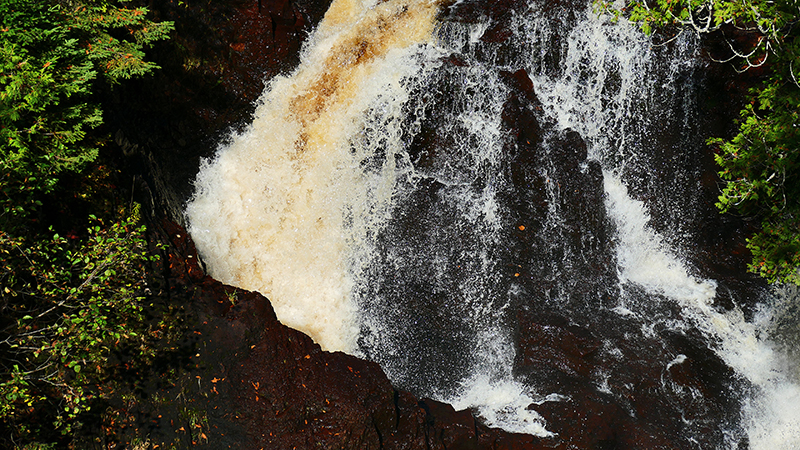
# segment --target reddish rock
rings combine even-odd
[[[703,414],[718,415],[704,398],[713,398],[720,389],[712,384],[730,376],[711,354],[697,353],[694,343],[678,336],[672,338],[685,354],[665,371],[658,365],[647,366],[647,355],[616,363],[603,357],[602,343],[593,333],[556,316],[519,315],[519,353],[515,364],[518,375],[542,392],[560,393],[565,400],[530,405],[547,420],[547,428],[557,436],[545,439],[510,433],[484,426],[468,411],[456,411],[449,405],[427,399],[417,399],[409,393],[394,389],[378,365],[340,352],[324,352],[309,337],[278,322],[268,300],[257,293],[226,286],[201,273],[193,245],[183,229],[173,223],[164,222],[159,232],[163,239],[172,238],[164,270],[173,301],[183,301],[192,312],[197,357],[189,366],[207,400],[196,407],[207,408],[208,422],[203,435],[218,448],[310,449],[315,448],[370,449],[587,449],[594,448],[667,449],[683,448],[671,439],[681,432],[673,412],[686,410],[688,420],[703,420]],[[619,378],[610,381],[612,390],[626,390],[620,384],[636,385],[625,399],[595,389],[597,370],[614,370],[615,363],[628,367]],[[704,396],[665,396],[664,384],[675,390],[702,391]],[[622,348],[623,354],[638,350]]]
[[[164,67],[155,77],[118,90],[108,121],[118,127],[117,142],[128,157],[127,167],[145,201],[152,201],[152,228],[160,227],[161,239],[171,242],[163,270],[163,287],[175,304],[184,304],[189,311],[191,357],[186,366],[195,394],[192,406],[207,412],[206,441],[215,448],[470,449],[668,449],[686,447],[687,429],[713,447],[723,424],[734,428],[739,404],[725,399],[736,380],[730,370],[698,338],[653,329],[654,336],[643,338],[639,321],[623,319],[603,308],[611,304],[617,280],[603,199],[602,174],[598,163],[586,160],[586,145],[574,131],[555,132],[545,120],[528,74],[522,69],[499,74],[510,91],[502,112],[508,160],[503,167],[513,185],[502,200],[511,212],[513,227],[503,245],[507,264],[498,291],[520,290],[510,306],[517,351],[514,374],[542,393],[558,393],[569,400],[531,405],[558,436],[546,439],[503,432],[481,424],[472,414],[393,388],[377,364],[340,353],[324,352],[306,336],[279,323],[268,300],[259,294],[223,285],[204,274],[187,233],[173,222],[160,223],[161,214],[179,218],[200,156],[208,156],[229,125],[246,123],[265,79],[294,67],[301,41],[327,8],[327,2],[258,1],[180,2],[154,0],[151,9],[163,19],[178,21],[178,38],[155,49],[155,60]],[[733,307],[735,296],[724,297],[724,288],[757,290],[759,283],[743,279],[742,254],[726,260],[730,247],[743,251],[742,223],[731,219],[722,227],[716,218],[700,234],[707,250],[698,250],[701,271],[726,274],[718,301],[724,307]],[[468,22],[490,17],[493,22],[481,41],[502,47],[510,37],[508,14],[526,9],[528,1],[467,1],[453,2],[441,16],[446,20]],[[446,158],[451,144],[434,122],[424,124],[408,150],[420,172]],[[543,9],[571,21],[577,6],[566,1],[540,2]],[[542,236],[549,207],[562,210],[566,225]],[[166,417],[150,418],[154,430],[187,428]],[[444,61],[444,68],[469,65],[468,59],[453,54]],[[422,204],[441,187],[432,182],[417,194]],[[575,311],[569,320],[547,309],[554,305]],[[449,95],[445,82],[430,102],[437,105]],[[545,178],[540,166],[547,157],[554,163]],[[559,67],[555,52],[549,52],[548,67]],[[409,213],[407,228],[414,230],[418,216]],[[708,106],[713,116],[730,104]],[[678,318],[681,312],[657,310],[666,317]],[[419,306],[437,302],[419,294]],[[576,255],[572,265],[565,264],[565,255]],[[714,177],[705,177],[705,186],[714,186]],[[665,165],[674,154],[663,151]],[[667,365],[682,354],[682,363]],[[709,205],[702,214],[717,213]]]
[[[509,433],[479,424],[469,411],[455,411],[452,406],[428,399],[417,399],[409,393],[394,389],[378,365],[340,352],[325,352],[307,336],[280,323],[267,299],[260,294],[230,287],[202,274],[192,242],[183,229],[171,222],[163,222],[158,231],[161,239],[170,241],[165,268],[166,283],[175,302],[183,302],[192,311],[190,329],[198,338],[194,345],[198,356],[189,366],[206,400],[198,404],[209,416],[203,435],[218,448],[308,449],[314,448],[369,449],[530,449],[558,448],[553,441]]]

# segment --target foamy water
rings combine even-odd
[[[496,195],[505,182],[500,171],[502,128],[500,119],[505,93],[494,68],[475,64],[461,69],[452,91],[457,107],[443,136],[459,143],[430,168],[416,168],[410,163],[403,127],[420,125],[406,122],[411,91],[425,96],[427,78],[447,54],[494,50],[479,40],[490,24],[436,24],[437,2],[421,0],[335,0],[301,54],[301,65],[292,75],[271,80],[260,101],[253,124],[202,165],[196,181],[197,193],[187,207],[189,229],[212,276],[224,282],[263,293],[270,298],[281,321],[310,335],[325,349],[358,353],[360,332],[402,341],[382,318],[363,316],[356,293],[397,201],[423,177],[447,187],[438,193],[441,204],[458,211],[458,226],[469,229],[474,242],[468,262],[475,273],[455,281],[453,313],[464,316],[459,325],[473,333],[469,369],[453,392],[439,396],[459,408],[471,408],[487,423],[511,431],[552,437],[545,422],[529,405],[570,399],[523,384],[513,376],[514,349],[508,332],[497,326],[504,322],[503,302],[485,298],[497,265],[491,251],[503,222]],[[590,157],[603,165],[605,204],[617,235],[616,257],[620,286],[638,286],[655,298],[678,304],[684,317],[678,326],[700,329],[719,356],[753,387],[739,394],[743,400],[742,421],[748,432],[750,448],[759,450],[800,448],[800,389],[792,363],[767,333],[776,313],[768,304],[754,320],[746,321],[740,311],[720,312],[710,306],[716,294],[716,281],[695,277],[671,239],[652,230],[648,204],[632,198],[619,172],[639,162],[642,151],[633,137],[659,119],[654,91],[678,95],[669,74],[692,62],[693,42],[680,42],[662,86],[646,75],[656,70],[651,43],[629,24],[613,24],[587,10],[561,44],[561,67],[543,67],[543,53],[560,21],[538,15],[534,5],[527,14],[513,17],[518,34],[512,38],[519,60],[497,62],[499,69],[514,71],[524,65],[543,104],[545,116],[562,128],[577,130],[588,144]],[[433,286],[442,291],[453,287],[445,283],[460,264],[436,260]],[[396,379],[414,375],[393,364],[391,349],[386,349],[385,371]],[[642,319],[636,304],[618,304],[616,311]],[[427,236],[432,251],[454,235]],[[428,105],[418,104],[414,113],[422,118]],[[388,255],[402,265],[402,249]],[[556,225],[558,211],[551,208],[549,220]],[[681,354],[664,367],[684,363]],[[446,258],[447,250],[430,258]]]
[[[604,172],[604,189],[607,195],[607,206],[611,216],[614,220],[621,243],[616,250],[622,283],[631,282],[642,286],[649,292],[665,296],[704,311],[709,311],[709,305],[716,295],[716,283],[711,280],[699,280],[690,275],[685,267],[677,257],[673,255],[660,236],[648,226],[649,214],[643,202],[630,198],[627,189],[618,177],[611,172]]]
[[[741,397],[744,405],[741,415],[751,449],[758,450],[800,448],[800,388],[791,365],[785,353],[778,350],[767,333],[773,312],[772,307],[763,304],[760,316],[748,323],[741,311],[720,312],[710,306],[716,295],[717,284],[714,280],[697,278],[665,239],[651,227],[651,216],[644,202],[631,198],[625,185],[617,173],[628,165],[637,164],[637,145],[628,135],[650,115],[655,116],[657,111],[650,106],[653,89],[669,92],[675,88],[670,85],[654,85],[655,78],[645,75],[654,72],[652,46],[628,24],[622,23],[611,31],[605,22],[589,18],[578,25],[569,40],[563,77],[554,81],[543,77],[533,79],[546,107],[561,127],[577,129],[588,143],[590,156],[603,162],[607,212],[615,225],[618,242],[616,250],[620,282],[633,284],[660,298],[664,297],[680,305],[686,318],[680,327],[693,327],[702,331],[715,352],[753,387],[749,392],[730,393]],[[680,44],[669,70],[680,70],[691,62],[692,48],[689,43]],[[634,315],[641,318],[635,305],[620,302],[617,308],[621,315]],[[612,75],[616,89],[604,88]],[[726,446],[737,446],[736,437],[730,436]],[[692,117],[693,111],[683,111],[685,118]],[[687,214],[676,209],[673,214]],[[681,359],[666,364],[680,364]],[[636,118],[637,124],[631,124],[631,118]]]
[[[696,278],[688,274],[688,270],[648,225],[650,218],[642,203],[630,198],[620,180],[610,173],[606,173],[606,188],[609,214],[617,225],[620,241],[618,249],[620,271],[623,282],[635,283],[653,294],[665,296],[681,305],[690,325],[702,331],[716,353],[741,376],[752,384],[751,391],[739,393],[743,400],[742,420],[748,435],[750,448],[756,450],[800,448],[800,386],[792,376],[793,370],[787,356],[776,349],[766,334],[772,311],[766,306],[752,322],[746,321],[742,312],[736,309],[722,313],[709,306],[715,295],[715,281]],[[684,362],[678,359],[669,364]],[[737,442],[733,441],[729,445],[734,446]]]
[[[432,36],[437,2],[393,0],[387,2],[336,0],[303,52],[301,65],[291,76],[274,78],[263,94],[252,125],[229,145],[220,149],[213,160],[204,162],[196,181],[197,192],[187,208],[189,229],[212,276],[223,282],[264,293],[270,298],[281,321],[310,335],[326,350],[354,351],[358,327],[358,311],[352,300],[351,264],[370,236],[377,231],[392,195],[394,180],[399,175],[393,155],[398,149],[397,119],[408,92],[405,82],[421,69],[413,60]],[[352,144],[365,129],[364,112],[377,105],[384,107],[383,124],[370,124],[382,133],[379,139],[362,146]],[[360,165],[379,151],[388,153],[373,173],[363,173]]]

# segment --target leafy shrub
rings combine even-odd
[[[95,193],[108,188],[95,175],[109,172],[93,166],[107,138],[98,131],[103,119],[97,94],[100,85],[112,86],[128,78],[145,75],[158,67],[144,59],[144,47],[168,36],[173,23],[150,21],[145,8],[127,8],[122,0],[3,0],[0,6],[0,444],[24,448],[44,448],[73,443],[77,433],[118,386],[114,377],[133,365],[147,365],[152,360],[162,324],[149,321],[142,301],[146,293],[146,267],[158,256],[149,254],[137,207],[122,215],[110,210]],[[85,202],[98,209],[86,232],[62,237],[44,221],[47,198],[91,197]],[[60,183],[68,176],[85,191],[68,193]]]
[[[0,231],[0,260],[6,317],[14,317],[13,322],[4,324],[0,392],[0,418],[11,424],[22,439],[27,433],[42,434],[41,430],[31,429],[33,424],[65,434],[71,433],[83,414],[89,411],[96,399],[102,398],[116,371],[113,355],[123,350],[140,365],[154,356],[148,334],[153,330],[144,313],[142,302],[146,286],[145,265],[157,258],[148,252],[143,226],[137,225],[138,216],[135,210],[131,216],[107,226],[94,217],[85,240],[70,240],[56,234],[34,241],[12,237]]]

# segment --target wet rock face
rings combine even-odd
[[[627,286],[625,295],[640,308],[642,316],[624,316],[612,310],[618,303],[620,289],[615,258],[615,229],[606,212],[602,170],[598,162],[587,159],[586,145],[576,132],[558,129],[543,116],[533,85],[523,69],[500,75],[509,90],[502,114],[504,131],[508,138],[504,150],[509,162],[505,169],[511,183],[502,198],[515,226],[504,238],[505,248],[498,252],[509,263],[502,284],[511,293],[513,317],[507,325],[515,331],[516,356],[513,373],[542,394],[555,393],[563,400],[529,405],[547,420],[549,430],[558,434],[557,443],[575,448],[689,448],[699,442],[701,447],[716,448],[726,442],[726,434],[742,436],[736,394],[746,388],[697,332],[670,330],[668,322],[683,320],[681,309],[658,296]],[[651,157],[662,170],[633,195],[648,201],[658,189],[697,192],[698,171],[715,169],[695,160],[709,161],[708,150],[698,146],[680,152],[683,129],[665,126]],[[447,20],[470,22],[488,17],[495,19],[480,40],[500,45],[496,58],[505,62],[503,42],[512,34],[502,28],[508,11],[526,7],[512,1],[503,8],[478,2],[460,2],[448,11]],[[761,287],[728,257],[718,266],[724,266],[720,305],[731,297],[746,298]],[[700,219],[720,224],[720,216],[694,193],[685,196],[686,208],[697,206]],[[581,5],[558,2],[544,6],[550,12],[562,13],[561,20],[570,22]],[[669,217],[669,206],[653,202],[654,218]],[[699,250],[694,263],[703,267],[710,263],[701,261],[714,251]],[[622,176],[627,179],[645,176],[632,170]],[[654,226],[660,232],[674,225],[667,223]],[[690,164],[696,172],[680,172]],[[702,242],[716,246],[712,238]]]
[[[176,302],[181,301],[192,311],[188,325],[189,333],[199,338],[193,343],[196,353],[189,375],[191,385],[197,384],[199,393],[188,401],[203,418],[201,440],[218,448],[307,449],[311,448],[370,449],[536,449],[553,448],[553,442],[488,428],[476,421],[469,411],[456,412],[451,406],[433,400],[416,398],[410,393],[394,389],[378,365],[346,354],[324,352],[307,336],[280,323],[266,298],[257,293],[226,286],[204,275],[198,264],[193,245],[183,229],[171,222],[163,222],[150,230],[169,242],[162,284]],[[168,433],[179,419],[165,414],[149,421],[150,433],[156,439]]]
[[[573,131],[555,129],[541,113],[541,106],[527,72],[520,70],[499,73],[507,93],[501,116],[506,160],[500,170],[509,183],[498,198],[510,221],[498,245],[486,249],[500,261],[496,283],[486,295],[503,299],[512,292],[506,326],[513,330],[515,351],[514,375],[540,392],[558,394],[561,400],[529,405],[545,418],[554,438],[543,439],[506,433],[482,425],[470,413],[393,388],[378,365],[343,354],[322,352],[306,335],[279,324],[267,298],[224,285],[204,275],[184,230],[173,224],[163,225],[164,236],[172,239],[167,281],[173,301],[189,304],[197,314],[196,329],[203,337],[198,373],[202,384],[215,392],[207,406],[219,448],[488,449],[587,448],[691,448],[688,437],[701,439],[700,448],[716,447],[725,429],[737,431],[738,405],[729,397],[739,381],[699,337],[656,327],[644,336],[641,321],[609,311],[618,293],[613,228],[605,212],[602,172],[598,163],[587,159],[585,142]],[[209,156],[228,127],[246,123],[266,79],[295,65],[303,37],[324,14],[329,1],[241,0],[196,2],[187,7],[166,0],[150,2],[160,19],[177,21],[178,39],[155,48],[154,59],[165,68],[154,77],[120,89],[109,110],[117,142],[127,155],[126,162],[145,201],[153,200],[154,224],[165,214],[179,219],[200,157]],[[443,351],[440,344],[454,319],[438,313],[449,307],[447,298],[426,285],[410,285],[411,273],[382,287],[412,293],[406,307],[383,312],[420,318],[402,350],[419,377],[408,389],[430,382],[455,384],[474,345],[465,339]],[[731,247],[741,248],[741,223],[703,228],[704,246],[696,258],[707,273],[724,271],[730,291],[759,288],[755,282],[743,281],[742,258],[723,259]],[[527,7],[526,0],[453,2],[442,14],[443,20],[470,22],[493,18],[481,41],[502,47],[510,37],[508,16]],[[417,170],[424,171],[448,158],[449,139],[439,131],[435,117],[423,125],[409,150]],[[447,189],[440,183],[425,180],[394,231],[411,241],[429,225],[418,219],[437,211],[429,202]],[[578,1],[542,2],[542,8],[565,21],[573,21]],[[644,313],[679,320],[680,310],[654,307]],[[451,360],[449,373],[431,370],[430,361]],[[445,70],[471,63],[455,56],[442,63]],[[559,210],[564,226],[548,223],[549,211]],[[733,293],[717,301],[730,308],[738,299]],[[552,67],[559,65],[555,50],[545,55]],[[431,273],[431,266],[419,265],[420,272]],[[443,85],[437,102],[447,96]],[[554,47],[566,37],[555,36]],[[427,242],[416,242],[422,253]]]
[[[658,379],[680,389],[704,389],[727,378],[725,366],[691,353],[694,344],[679,336],[672,337],[689,358],[662,373],[643,360],[635,365],[626,379],[609,380],[612,390],[617,383],[633,386],[626,400],[595,389],[588,381],[597,370],[610,370],[602,358],[602,342],[591,332],[556,316],[518,317],[519,323],[526,324],[520,334],[519,375],[543,389],[561,393],[569,400],[530,405],[548,421],[548,428],[558,435],[545,439],[509,433],[482,425],[469,411],[455,411],[451,406],[394,389],[378,365],[341,353],[323,352],[309,337],[278,322],[268,300],[259,294],[223,285],[202,273],[191,241],[178,225],[167,222],[150,228],[165,241],[171,239],[165,263],[163,287],[176,302],[183,302],[192,312],[188,327],[190,335],[196,336],[189,380],[200,392],[187,402],[204,417],[201,439],[217,448],[258,448],[283,449],[306,448],[377,449],[514,449],[521,450],[591,448],[665,449],[686,448],[671,438],[680,436],[679,420],[670,413],[672,399],[665,397]],[[180,425],[181,417],[148,415],[151,436],[157,439]],[[716,413],[697,405],[695,396],[686,394],[685,402],[695,408],[687,410],[687,420],[707,420]],[[621,347],[626,357],[640,349]],[[715,433],[713,420],[705,431]]]
[[[739,409],[725,400],[732,381],[730,370],[718,370],[725,365],[699,341],[683,340],[681,348],[664,334],[658,337],[643,337],[639,321],[626,319],[611,311],[619,293],[612,239],[614,231],[604,209],[603,175],[598,162],[587,160],[586,144],[575,131],[556,131],[536,113],[538,101],[524,70],[505,77],[512,90],[503,112],[504,125],[508,127],[510,139],[506,151],[511,155],[509,167],[512,183],[506,200],[517,227],[507,240],[514,273],[510,283],[516,314],[510,324],[515,330],[516,357],[514,375],[541,393],[556,393],[561,399],[528,406],[544,417],[558,444],[573,448],[682,448],[687,444],[683,439],[700,431],[710,446],[723,440],[714,425],[724,424],[735,428],[736,417],[728,412]],[[669,373],[662,373],[665,366],[678,354],[694,354],[689,365],[673,365]],[[708,425],[685,427],[683,420],[687,413]],[[714,366],[721,382],[697,376]],[[555,210],[563,225],[554,227],[547,217]],[[684,394],[691,391],[704,393],[698,398]]]
[[[146,206],[182,223],[184,204],[193,192],[192,184],[201,158],[211,157],[218,144],[250,122],[255,105],[268,80],[281,73],[289,73],[298,63],[298,55],[302,43],[327,10],[330,0],[201,0],[194,1],[154,0],[147,2],[140,0],[157,20],[175,21],[176,31],[170,40],[158,43],[148,51],[148,58],[162,67],[149,77],[131,81],[115,88],[104,105],[105,119],[116,143],[124,152],[124,162],[130,174],[145,179],[153,194],[142,196]]]

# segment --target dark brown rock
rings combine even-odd
[[[369,449],[528,449],[555,448],[540,439],[508,433],[479,424],[469,411],[455,411],[451,406],[429,399],[418,400],[407,392],[394,389],[378,365],[340,352],[325,352],[307,336],[280,323],[267,299],[259,294],[227,286],[202,274],[190,239],[182,228],[171,222],[163,222],[158,231],[163,241],[169,239],[165,277],[173,302],[185,304],[191,311],[190,334],[198,336],[194,346],[199,357],[190,364],[189,378],[195,378],[200,390],[194,406],[204,411],[208,421],[202,432],[206,440],[217,444],[215,448],[309,449],[314,448]],[[154,435],[166,435],[175,422],[165,418],[156,423]]]
[[[216,1],[136,0],[147,5],[156,20],[174,20],[176,30],[169,40],[157,43],[148,53],[148,58],[162,67],[151,76],[129,82],[115,88],[104,105],[105,118],[124,157],[123,163],[131,177],[145,179],[152,194],[142,196],[143,204],[160,216],[165,214],[172,220],[183,222],[183,206],[192,193],[192,182],[201,158],[212,156],[218,144],[233,131],[242,129],[250,120],[266,82],[278,74],[291,72],[299,62],[298,54],[302,43],[327,10],[330,0],[226,0]]]
[[[191,328],[198,338],[193,345],[198,356],[189,363],[189,379],[196,379],[199,394],[194,407],[205,411],[208,423],[203,427],[203,435],[218,448],[304,449],[309,448],[378,449],[514,449],[601,448],[658,449],[683,448],[671,439],[682,432],[676,413],[687,412],[686,419],[698,421],[721,414],[709,400],[725,393],[720,383],[730,377],[730,370],[698,342],[678,335],[665,335],[665,342],[673,341],[684,356],[662,372],[662,366],[650,364],[648,358],[659,359],[657,345],[649,355],[634,355],[640,348],[621,346],[622,356],[630,359],[608,360],[598,335],[559,316],[519,315],[519,351],[515,365],[518,375],[541,391],[561,394],[563,399],[529,406],[546,418],[548,429],[557,435],[546,439],[508,433],[482,425],[469,411],[455,411],[451,406],[429,399],[419,399],[392,386],[378,365],[345,354],[324,352],[309,337],[278,322],[268,300],[259,294],[227,286],[201,274],[191,241],[179,226],[165,221],[159,233],[172,238],[165,267],[168,288],[175,302],[183,302],[192,312]],[[615,379],[609,380],[611,391],[630,393],[624,398],[596,389],[597,370],[616,371]],[[152,430],[157,437],[159,428],[177,428],[173,420],[161,419]],[[703,396],[669,394],[663,389],[700,391]],[[722,401],[721,407],[737,408]]]
[[[545,121],[529,75],[523,69],[499,73],[509,92],[502,113],[507,159],[501,168],[511,185],[500,197],[513,218],[499,253],[505,263],[496,288],[504,296],[513,289],[510,324],[518,351],[513,373],[541,393],[558,393],[568,400],[530,405],[545,418],[556,438],[544,439],[507,433],[485,426],[468,411],[456,411],[448,405],[416,397],[391,385],[378,365],[345,354],[324,352],[308,337],[279,323],[268,300],[259,294],[223,285],[204,274],[185,230],[159,216],[169,215],[178,220],[200,157],[208,156],[229,125],[245,124],[266,78],[293,68],[302,39],[324,12],[328,2],[234,0],[178,6],[177,2],[153,1],[152,9],[159,17],[178,21],[177,39],[155,49],[155,59],[165,69],[153,78],[121,89],[110,109],[118,143],[127,157],[132,177],[144,181],[135,188],[154,206],[151,224],[169,244],[162,285],[173,301],[190,309],[191,358],[184,368],[191,383],[178,394],[194,392],[190,405],[206,412],[209,423],[203,434],[214,448],[491,449],[589,448],[660,449],[685,448],[688,430],[701,437],[709,448],[718,442],[721,424],[734,426],[739,405],[726,399],[735,376],[698,338],[655,328],[654,336],[642,337],[640,320],[621,318],[604,308],[613,304],[617,280],[610,232],[603,199],[603,174],[598,162],[587,160],[586,145],[576,132],[557,130]],[[712,219],[701,231],[703,246],[696,256],[704,273],[725,273],[718,304],[732,308],[740,298],[723,290],[757,292],[763,284],[742,277],[747,256],[740,219]],[[480,41],[502,47],[498,53],[508,59],[514,55],[502,49],[512,34],[506,27],[511,11],[521,12],[527,1],[471,1],[456,2],[442,14],[443,20],[474,22],[490,16],[493,22]],[[413,163],[421,173],[451,159],[456,137],[440,134],[443,119],[434,113],[409,145]],[[425,292],[425,286],[402,286],[415,294],[403,314],[423,317],[417,334],[434,342],[445,333],[447,319],[436,314],[446,300]],[[422,181],[398,227],[411,237],[429,225],[420,220],[443,185],[435,181]],[[465,343],[445,354],[421,341],[408,343],[420,372],[438,356],[454,359],[473,350]],[[665,130],[657,156],[666,168],[661,178],[670,181],[672,159],[689,158],[676,152],[674,130]],[[569,1],[541,2],[542,9],[572,21],[576,7]],[[450,95],[445,77],[427,95],[438,106]],[[187,428],[166,415],[150,419],[154,430]],[[716,182],[710,151],[702,183],[710,193]],[[559,209],[564,219],[563,227],[546,229],[548,209]],[[469,66],[467,58],[454,54],[443,62],[444,71]],[[644,306],[644,311],[677,320],[681,311]],[[709,117],[731,107],[706,100]],[[716,218],[711,193],[701,213]],[[555,50],[545,56],[548,66],[559,67]],[[633,194],[648,199],[656,184]],[[647,173],[627,173],[627,177],[653,177]],[[446,383],[458,380],[458,366]],[[553,47],[564,37],[555,35]]]

